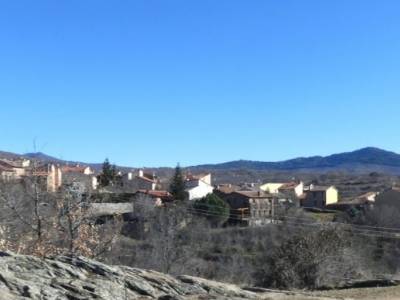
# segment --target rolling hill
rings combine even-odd
[[[245,169],[253,170],[290,171],[353,171],[374,171],[396,173],[400,173],[400,155],[393,152],[371,147],[367,147],[356,151],[330,155],[331,156],[324,156],[302,157],[284,161],[276,162],[269,162],[242,160],[234,161],[218,164],[210,164],[191,167],[193,169],[222,170]]]
[[[231,161],[223,163],[198,165],[189,167],[192,170],[206,170],[210,171],[217,170],[245,170],[268,171],[308,172],[320,172],[339,171],[363,173],[366,172],[382,172],[396,174],[400,174],[400,154],[372,147],[367,147],[356,151],[323,156],[301,157],[284,161],[276,162],[271,162],[244,160]],[[6,158],[11,159],[19,157],[31,158],[45,162],[50,162],[62,164],[74,164],[76,163],[88,165],[98,170],[101,168],[101,163],[92,163],[76,162],[61,160],[40,152],[34,153],[18,154],[0,151],[0,158]],[[129,167],[119,167],[123,170],[131,168]]]

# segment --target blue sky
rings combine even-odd
[[[369,146],[375,146],[400,152],[400,142],[398,138],[400,101],[400,1],[378,1],[358,0],[304,1],[168,0],[106,1],[96,0],[22,1],[0,1],[0,95],[2,127],[0,134],[0,149],[20,153],[33,151],[33,139],[37,139],[37,149],[60,158],[100,163],[106,157],[117,164],[136,166],[172,166],[179,162],[184,165],[244,159],[275,161],[299,156],[324,155]]]

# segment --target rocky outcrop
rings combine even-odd
[[[0,300],[34,299],[41,300],[106,300],[157,299],[162,300],[199,299],[325,299],[305,296],[305,295],[271,291],[260,289],[242,289],[237,286],[189,276],[174,277],[153,271],[120,266],[109,266],[96,261],[81,257],[70,257],[62,256],[52,259],[42,259],[31,256],[26,256],[5,252],[0,252]]]

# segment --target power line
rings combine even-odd
[[[392,232],[374,231],[370,230],[362,229],[356,227],[352,230],[356,230],[357,233],[357,234],[362,236],[377,237],[396,239],[400,239],[400,237],[395,236],[391,236],[388,234],[395,234]],[[309,222],[310,220],[307,219],[308,222],[303,222],[302,223],[301,218],[297,218],[301,222],[295,223],[293,222],[291,223],[297,226],[308,226],[319,227],[325,225],[345,225],[351,227],[353,226],[351,224],[335,222],[331,222],[327,224],[315,222]],[[220,214],[201,209],[194,208],[190,207],[183,208],[183,209],[194,214],[199,214],[205,216],[216,217],[220,216]],[[245,220],[251,217],[244,219],[239,216],[235,214],[229,214],[229,216],[232,220],[243,221],[247,221]],[[279,224],[271,223],[267,225],[281,225]],[[135,201],[134,205],[139,205],[139,203]],[[217,207],[214,205],[210,205],[210,207]],[[283,223],[286,224],[290,222],[286,221]],[[145,201],[140,199],[138,200]],[[379,233],[381,234],[374,234]],[[207,204],[204,205],[207,206]]]

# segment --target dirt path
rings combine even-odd
[[[315,292],[314,294],[317,296],[323,296],[339,298],[343,299],[372,300],[400,300],[400,285],[395,287],[371,288],[354,289],[342,290],[338,290],[322,292]]]

